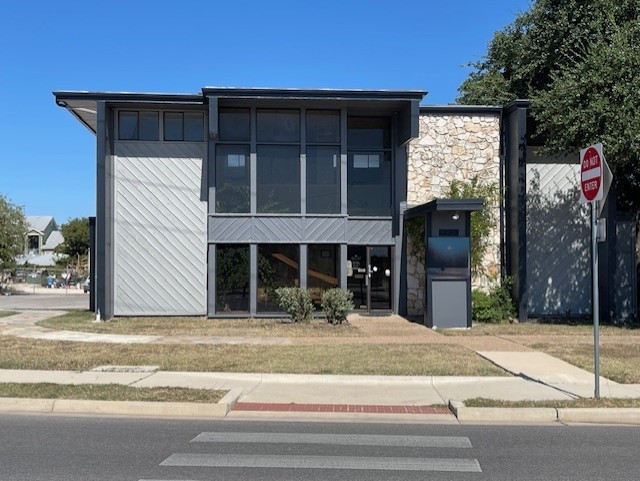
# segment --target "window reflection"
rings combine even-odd
[[[320,245],[309,245],[307,250],[308,254],[308,261],[307,284],[314,304],[319,310],[320,306],[322,292],[327,289],[339,287],[339,246],[334,244],[324,244]]]
[[[257,306],[258,312],[278,312],[283,310],[278,305],[275,290],[280,287],[299,287],[299,246],[287,244],[272,244],[270,245],[258,245],[258,275]]]
[[[249,146],[245,145],[217,145],[216,150],[216,212],[223,213],[248,213],[250,210],[250,165]]]
[[[250,275],[249,262],[249,247],[246,245],[218,245],[216,248],[216,313],[233,312],[249,312],[249,279]]]

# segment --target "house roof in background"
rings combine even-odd
[[[57,230],[53,230],[48,237],[45,244],[43,245],[42,250],[52,250],[59,245],[64,242],[64,238],[61,232]]]
[[[29,230],[35,230],[39,232],[44,232],[51,221],[56,222],[52,216],[26,216],[26,221],[29,227]]]

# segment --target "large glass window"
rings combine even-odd
[[[249,289],[250,267],[249,246],[245,245],[216,245],[216,311],[218,314],[228,312],[249,312]]]
[[[347,181],[347,202],[349,215],[376,216],[391,216],[391,158],[390,123],[388,118],[350,117],[348,121],[348,158]]]
[[[340,143],[340,112],[331,110],[308,110],[306,114],[306,139],[307,143]]]
[[[328,146],[308,146],[306,158],[306,209],[307,213],[323,213],[340,214],[340,148]]]
[[[257,213],[299,213],[301,192],[300,187],[300,152],[298,146],[286,146],[265,145],[257,147]]]
[[[339,287],[339,246],[331,244],[323,244],[321,245],[308,245],[308,261],[307,284],[314,304],[316,308],[320,308],[321,295],[324,290],[332,288]]]
[[[216,148],[216,212],[225,213],[250,213],[250,166],[249,145],[230,145],[218,144]]]
[[[349,117],[347,124],[348,131],[347,136],[348,149],[391,149],[390,123],[389,118],[381,117]]]
[[[251,130],[250,109],[242,108],[219,108],[219,137],[221,141],[250,141],[251,137]]]
[[[391,216],[391,156],[389,152],[362,152],[349,153],[348,160],[347,206],[349,215],[356,216]]]
[[[282,109],[257,109],[257,142],[290,142],[295,143],[300,141],[300,116],[298,110]]]
[[[287,244],[269,244],[267,245],[258,245],[258,259],[257,310],[260,312],[277,312],[282,310],[278,305],[275,294],[275,290],[280,287],[295,287],[299,286],[299,246]]]

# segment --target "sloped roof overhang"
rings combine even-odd
[[[95,135],[97,126],[97,104],[101,101],[117,104],[142,105],[202,105],[209,104],[210,112],[212,107],[217,111],[218,101],[268,101],[295,100],[320,102],[334,101],[350,106],[359,106],[366,102],[373,103],[378,108],[401,111],[408,121],[407,137],[417,137],[417,119],[420,102],[427,93],[421,90],[375,90],[353,89],[295,89],[261,88],[211,87],[203,87],[200,94],[182,94],[80,91],[53,91],[57,105],[65,108]],[[215,132],[209,133],[215,138]],[[212,128],[217,126],[212,122]]]

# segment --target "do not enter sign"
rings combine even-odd
[[[581,201],[584,203],[603,199],[603,165],[602,144],[596,144],[580,151],[581,173]]]

